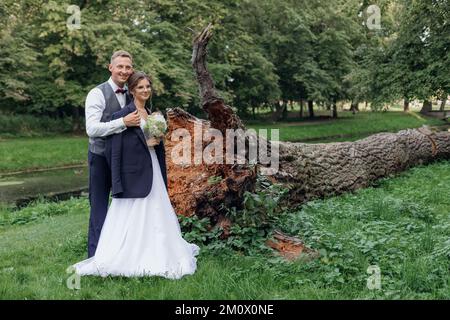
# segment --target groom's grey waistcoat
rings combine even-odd
[[[101,117],[100,122],[107,122],[111,121],[112,115],[113,113],[121,110],[121,107],[114,92],[113,91],[110,84],[108,82],[104,82],[96,87],[101,90],[104,96],[105,100],[105,108]],[[106,137],[94,137],[96,138],[89,137],[89,151],[93,153],[98,155],[105,156],[105,149]],[[128,94],[126,99],[128,101]]]

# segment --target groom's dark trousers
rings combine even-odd
[[[108,208],[109,196],[111,188],[111,171],[105,157],[100,155],[95,154],[89,151],[88,153],[89,171],[89,200],[91,209],[90,216],[88,238],[88,257],[94,256],[103,225],[105,220]]]
[[[89,137],[89,151],[88,155],[89,169],[89,197],[91,209],[90,214],[88,237],[88,257],[94,256],[108,209],[109,196],[111,187],[111,171],[105,156],[105,149],[106,137]],[[121,107],[114,91],[109,83],[106,82],[96,87],[101,90],[105,99],[105,107],[100,122],[110,122],[113,113],[121,110]],[[126,98],[126,103],[129,103],[130,99],[127,93]]]

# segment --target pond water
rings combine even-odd
[[[73,195],[79,195],[88,191],[88,170],[87,166],[76,168],[62,169],[12,175],[0,175],[0,203],[4,203],[21,206],[26,204],[31,201],[40,197],[62,199],[67,198]]]

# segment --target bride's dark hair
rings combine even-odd
[[[139,82],[139,81],[143,79],[147,79],[149,81],[151,88],[151,93],[150,98],[146,103],[146,108],[150,109],[151,111],[152,107],[152,103],[151,102],[154,90],[153,89],[153,83],[150,77],[145,73],[141,71],[136,71],[129,77],[127,87],[128,85],[128,90],[131,96],[132,96],[132,92],[135,88]]]

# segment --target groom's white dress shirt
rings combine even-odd
[[[125,130],[126,126],[122,118],[121,118],[107,122],[100,122],[106,105],[105,98],[101,90],[96,87],[91,90],[87,96],[85,104],[86,131],[88,136],[92,138],[97,137],[104,137],[113,134],[119,133]],[[122,108],[125,106],[126,100],[126,95],[121,93],[115,93],[119,103]],[[108,82],[114,93],[119,87],[109,77]]]

